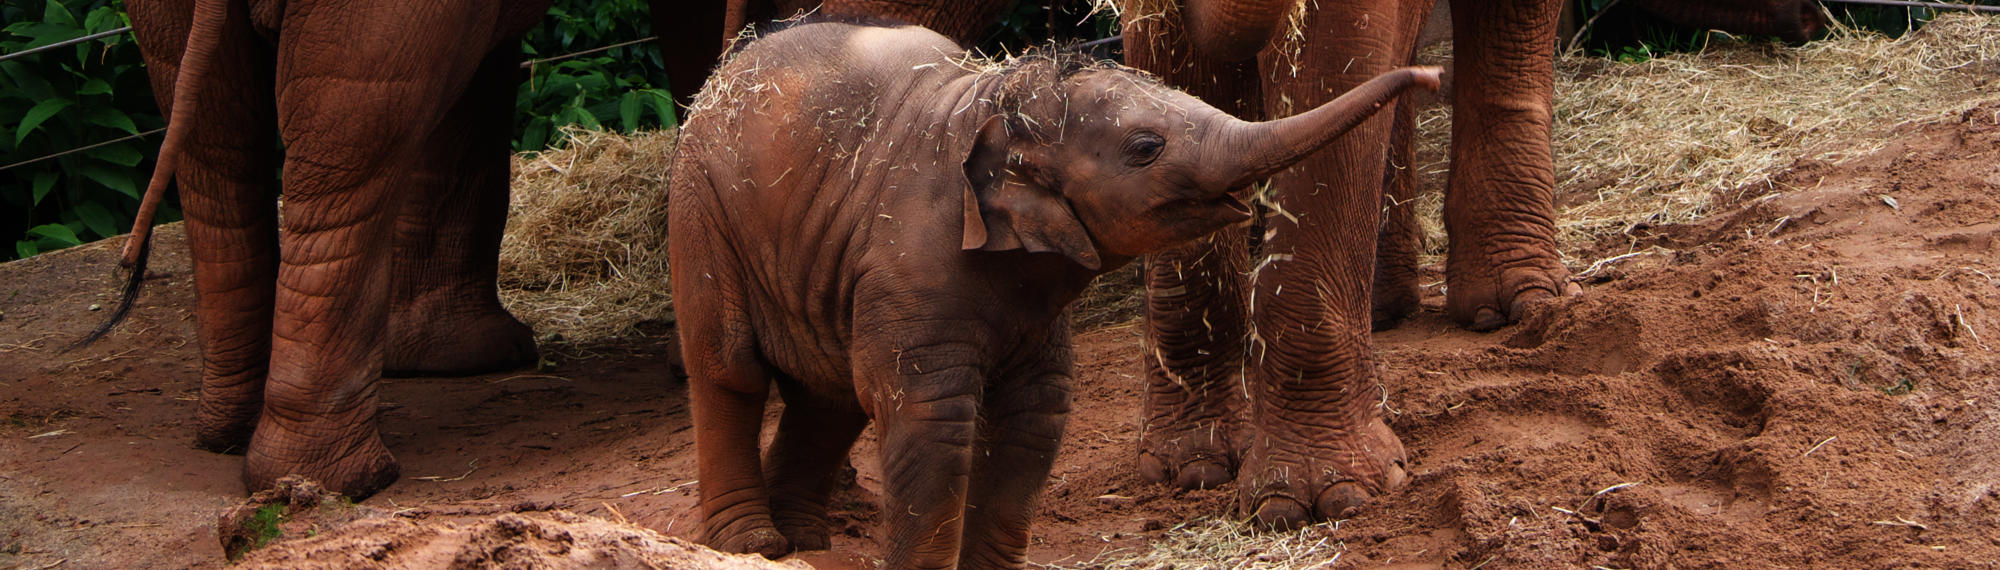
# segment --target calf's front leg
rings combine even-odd
[[[960,568],[1023,568],[1038,497],[1058,452],[1071,398],[1070,352],[1064,346],[1045,369],[1022,378],[999,382],[987,394],[979,443],[975,453]]]
[[[880,334],[879,350],[862,350],[866,357],[857,359],[856,382],[867,382],[880,435],[880,464],[884,479],[884,515],[889,534],[883,569],[956,568],[960,552],[984,374],[972,356],[971,344],[900,345],[910,334]]]

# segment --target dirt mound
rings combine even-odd
[[[308,481],[285,477],[274,488],[256,493],[246,502],[225,512],[219,523],[224,550],[236,568],[302,570],[364,568],[424,569],[429,568],[664,568],[694,570],[810,569],[803,562],[775,563],[756,556],[728,555],[639,527],[559,510],[542,512],[545,508],[528,502],[513,506],[463,505],[387,510],[357,505]]]
[[[1992,566],[2000,555],[2000,364],[1985,338],[2000,339],[2000,285],[1992,277],[2000,242],[2000,105],[1987,105],[1945,122],[1904,128],[1879,152],[1843,165],[1803,161],[1776,178],[1774,192],[1735,204],[1735,212],[1692,225],[1641,227],[1598,248],[1599,256],[1639,252],[1599,267],[1588,295],[1492,335],[1475,335],[1426,321],[1378,337],[1380,367],[1397,427],[1417,463],[1412,491],[1376,505],[1327,536],[1350,546],[1344,559],[1517,566],[1730,567],[1752,559],[1790,568],[1835,561],[1851,566]]]

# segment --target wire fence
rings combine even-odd
[[[133,27],[128,26],[5,54],[0,54],[0,62],[6,61],[131,32]],[[50,154],[39,157],[1,166],[0,171],[4,171],[62,157],[68,155],[160,133],[166,129],[160,128]],[[551,57],[524,61],[519,66],[523,69],[531,69],[536,65],[561,61],[610,50],[654,41],[658,36],[649,36],[641,39]]]

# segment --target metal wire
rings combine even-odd
[[[68,40],[4,55],[0,55],[0,63],[5,61],[67,46],[87,42],[93,40],[120,34],[130,31],[132,27],[128,26]]]
[[[538,64],[564,60],[617,48],[656,40],[658,36],[650,36],[642,39],[629,41],[607,46],[548,58],[524,61],[519,66],[523,69],[528,69]]]
[[[160,128],[115,139],[105,141],[52,154],[7,165],[0,167],[0,171],[3,171],[47,160],[112,144],[164,132],[166,128]]]

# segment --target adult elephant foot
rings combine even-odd
[[[390,340],[385,346],[384,376],[455,376],[500,371],[532,365],[537,362],[538,353],[531,329],[496,304],[489,307],[448,310],[418,306],[399,308],[390,318]]]
[[[1407,482],[1406,454],[1400,441],[1381,418],[1372,418],[1354,429],[1325,428],[1312,430],[1325,434],[1308,445],[1278,444],[1265,437],[1258,437],[1245,459],[1239,506],[1259,527],[1276,530],[1289,530],[1315,521],[1342,520],[1371,498],[1400,490]]]
[[[1462,265],[1454,256],[1447,279],[1447,312],[1454,320],[1470,330],[1482,332],[1491,331],[1521,320],[1533,306],[1562,297],[1581,296],[1581,287],[1572,281],[1567,270],[1551,256],[1547,262],[1521,267],[1500,269],[1495,277],[1485,278],[1476,275],[1496,275],[1494,271],[1458,271]]]
[[[700,543],[721,552],[740,554],[756,554],[775,560],[793,551],[792,545],[778,530],[770,526],[764,526],[741,532],[709,534],[705,532]]]
[[[1235,458],[1240,454],[1228,442],[1229,427],[1221,421],[1171,423],[1165,418],[1148,416],[1143,425],[1139,449],[1138,468],[1142,479],[1154,483],[1168,483],[1183,489],[1205,489],[1217,487],[1235,478]]]
[[[267,370],[260,365],[250,370],[227,374],[204,371],[201,391],[196,411],[194,444],[198,449],[225,454],[244,454],[250,445],[253,432],[258,424],[264,403],[263,390],[267,377]],[[268,348],[259,354],[268,362]]]
[[[253,439],[246,456],[244,479],[246,489],[252,492],[273,487],[281,477],[298,475],[319,483],[325,488],[356,500],[364,499],[387,487],[398,479],[401,468],[376,434],[323,441],[316,438],[309,440],[297,433],[275,428],[273,422],[265,421]]]
[[[1405,270],[1400,274],[1387,272],[1378,264],[1371,302],[1371,327],[1373,331],[1383,331],[1393,329],[1420,309],[1421,290],[1414,269]]]
[[[242,454],[247,451],[258,417],[254,408],[246,415],[241,414],[215,413],[203,408],[198,414],[194,444],[196,448],[215,453],[230,454]]]

